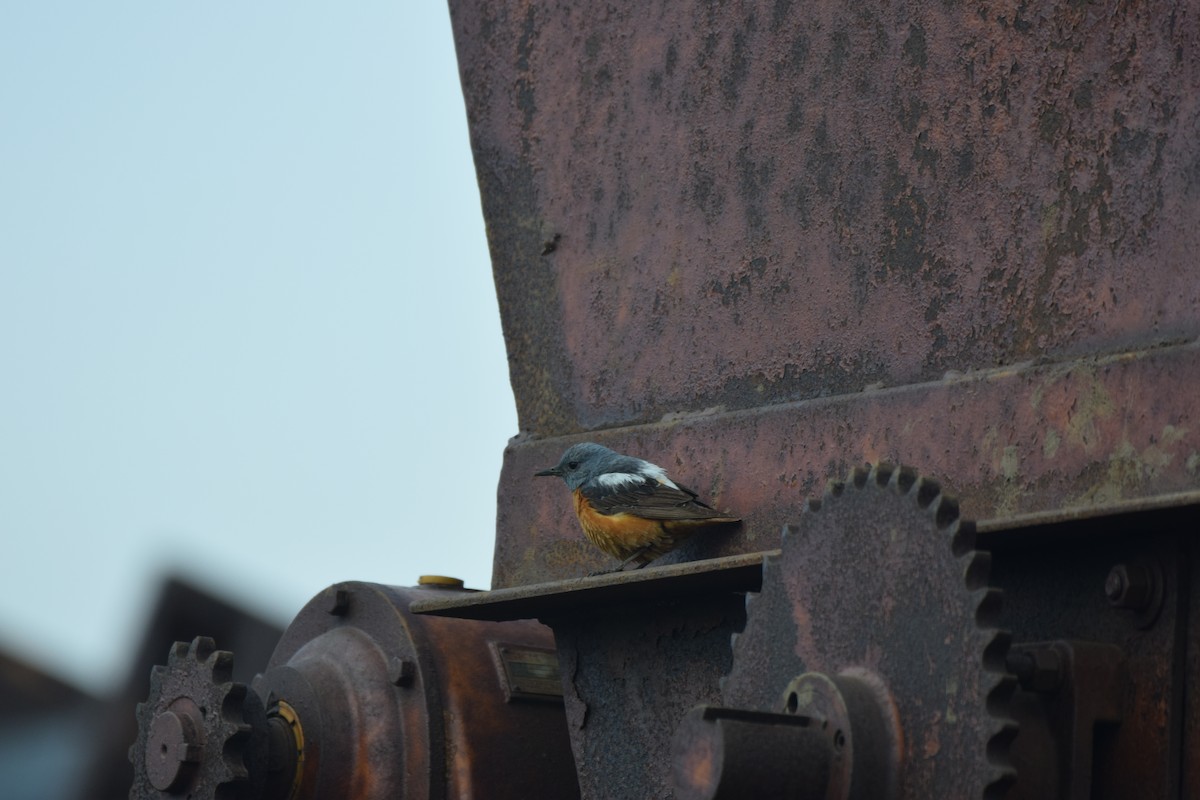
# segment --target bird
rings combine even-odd
[[[594,442],[581,442],[569,447],[555,466],[535,473],[538,477],[560,477],[572,491],[575,511],[586,538],[601,550],[623,562],[612,571],[624,570],[632,561],[640,568],[673,549],[698,528],[715,525],[740,523],[739,518],[724,515],[698,499],[697,493],[672,481],[662,467],[636,457],[621,454]]]

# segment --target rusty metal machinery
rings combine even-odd
[[[231,653],[215,649],[213,641],[202,638],[173,647],[166,666],[154,668],[148,700],[138,707],[139,735],[129,754],[136,771],[130,798],[227,798],[277,800],[487,797],[491,798],[574,797],[578,795],[565,729],[553,639],[545,628],[532,621],[489,623],[412,616],[407,609],[411,601],[462,593],[451,589],[407,588],[344,582],[328,589],[309,602],[288,628],[266,668],[249,687],[230,680]]]
[[[1113,798],[1186,796],[1200,722],[1200,702],[1185,690],[1200,672],[1194,629],[1200,598],[1189,578],[1195,566],[1200,493],[1174,495],[1095,511],[972,523],[939,485],[908,468],[877,464],[831,484],[822,498],[800,505],[779,550],[482,592],[340,583],[313,598],[288,629],[265,669],[249,687],[231,680],[232,655],[203,638],[177,644],[152,676],[149,697],[138,709],[139,735],[129,754],[136,770],[131,798],[303,798],[677,798],[681,800],[756,797],[916,800],[920,798]]]
[[[911,469],[881,465],[854,471],[802,509],[777,551],[416,602],[414,612],[487,620],[536,616],[555,629],[571,739],[583,798],[707,798],[767,797],[914,800],[921,798],[1179,798],[1191,774],[1187,755],[1198,732],[1197,700],[1185,698],[1184,687],[1198,678],[1191,609],[1200,603],[1188,579],[1197,558],[1190,544],[1200,521],[1200,493],[1077,513],[974,523],[961,517],[957,502]]]

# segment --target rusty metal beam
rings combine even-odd
[[[772,553],[751,553],[723,558],[642,570],[635,570],[583,577],[550,583],[526,585],[472,594],[430,598],[414,602],[411,607],[412,613],[470,619],[498,621],[528,619],[556,620],[591,609],[658,600],[705,596],[726,592],[758,591],[762,581],[762,559]]]
[[[684,416],[650,425],[594,432],[585,437],[654,460],[720,507],[744,517],[742,530],[692,538],[663,563],[774,549],[783,525],[794,520],[805,499],[819,494],[826,482],[865,462],[911,463],[926,474],[945,476],[947,488],[960,498],[965,516],[983,520],[1049,511],[1064,514],[1127,500],[1195,490],[1200,482],[1200,420],[1194,399],[1200,396],[1200,345],[1186,344],[1060,363],[1034,364],[948,376],[933,382],[718,414]],[[574,577],[612,564],[582,538],[563,487],[532,479],[533,472],[555,462],[564,447],[582,436],[516,440],[506,452],[500,492],[494,582],[496,588]]]

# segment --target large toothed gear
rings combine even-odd
[[[189,644],[177,642],[170,651],[167,665],[153,667],[149,698],[136,709],[139,722],[138,739],[128,752],[135,774],[130,800],[149,800],[153,798],[188,798],[192,800],[233,800],[256,796],[262,787],[254,784],[265,774],[263,738],[251,736],[253,727],[265,728],[266,722],[262,702],[246,685],[232,681],[232,653],[216,650],[212,638],[198,637]]]
[[[832,680],[846,692],[855,685],[874,698],[889,734],[873,733],[871,747],[858,750],[890,764],[854,764],[845,795],[902,798],[1001,797],[1015,780],[1007,749],[1017,729],[1005,713],[1015,680],[1004,671],[1010,636],[996,627],[1001,592],[988,587],[991,553],[975,549],[974,524],[960,518],[957,503],[911,469],[884,465],[853,471],[845,483],[834,483],[785,532],[780,554],[767,560],[761,594],[748,597],[746,630],[733,638],[733,668],[722,684],[724,706],[770,712],[803,713],[803,704]],[[863,782],[889,769],[888,790],[877,784],[866,791]]]

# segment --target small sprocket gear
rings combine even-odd
[[[184,797],[199,800],[236,800],[257,795],[264,773],[265,737],[252,735],[254,728],[265,729],[266,717],[262,702],[246,685],[232,681],[232,653],[215,649],[213,639],[199,636],[189,644],[177,641],[169,653],[167,665],[152,668],[148,700],[138,705],[139,736],[128,752],[136,775],[130,793],[131,800]]]
[[[920,477],[913,469],[883,465],[854,470],[846,481],[831,483],[820,501],[812,501],[796,525],[785,530],[781,553],[766,560],[761,594],[747,596],[747,627],[733,639],[733,667],[722,683],[724,706],[770,712],[795,712],[785,686],[801,675],[869,676],[871,685],[883,687],[883,706],[896,723],[897,774],[887,796],[899,798],[1001,797],[1016,778],[1008,759],[1008,746],[1017,731],[1006,710],[1016,681],[1004,669],[1010,636],[995,626],[1002,595],[988,585],[990,553],[976,549],[973,523],[960,518],[958,506],[934,481]]]

